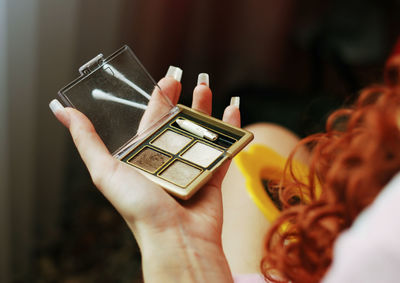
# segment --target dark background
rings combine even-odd
[[[7,185],[2,196],[4,228],[0,240],[5,248],[0,267],[6,282],[141,282],[140,255],[133,237],[118,214],[93,186],[89,176],[65,130],[55,120],[47,106],[58,90],[77,76],[79,66],[101,52],[107,56],[124,44],[129,44],[156,81],[164,76],[169,65],[179,66],[184,71],[182,80],[183,88],[181,103],[190,105],[192,91],[199,73],[206,72],[210,75],[210,84],[213,91],[213,116],[220,117],[231,96],[240,96],[243,125],[264,121],[281,124],[301,136],[323,130],[324,120],[332,110],[351,101],[364,86],[381,81],[383,67],[400,33],[400,1],[355,0],[323,1],[312,0],[298,1],[210,1],[157,0],[113,1],[73,1],[61,4],[56,1],[36,0],[28,10],[22,0],[5,1],[9,17],[7,21],[7,104],[5,139],[9,149],[3,158],[7,171]],[[35,24],[32,35],[28,26],[30,22]],[[25,116],[18,114],[23,107]]]

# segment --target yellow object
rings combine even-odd
[[[239,169],[245,177],[247,190],[250,196],[258,207],[269,221],[274,221],[279,216],[280,212],[267,193],[262,181],[263,180],[270,180],[279,183],[282,178],[285,164],[287,159],[283,157],[273,150],[263,145],[257,144],[252,144],[248,149],[239,153],[234,159],[235,162]],[[294,160],[293,163],[293,167],[295,175],[300,181],[306,184],[308,183],[308,166],[298,161]],[[320,188],[318,184],[316,189],[317,197],[320,193]],[[307,192],[303,201],[307,203],[309,199]]]

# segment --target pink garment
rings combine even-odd
[[[268,283],[261,274],[238,274],[240,275],[235,275],[233,276],[234,280],[234,283]]]
[[[370,283],[383,282],[388,283],[393,282],[400,282],[400,174],[397,174],[369,207],[363,211],[353,224],[350,229],[339,236],[335,244],[334,251],[333,262],[323,281],[325,283],[331,283],[338,282],[342,283],[351,282],[357,282]]]

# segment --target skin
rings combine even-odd
[[[223,248],[230,267],[233,274],[242,274],[261,273],[260,267],[260,263],[263,257],[265,236],[271,224],[266,218],[250,197],[246,189],[246,181],[239,169],[233,161],[222,184],[223,206],[224,211],[222,236]],[[256,123],[245,128],[254,134],[254,140],[247,146],[249,147],[253,144],[263,145],[275,151],[284,157],[288,156],[299,141],[298,137],[288,130],[280,126],[269,123]],[[296,159],[307,165],[309,157],[306,149],[300,148],[296,155]]]
[[[227,162],[202,189],[188,201],[180,201],[172,197],[160,187],[148,180],[130,166],[113,158],[95,131],[90,121],[80,112],[71,108],[64,108],[55,112],[55,116],[63,125],[67,127],[80,154],[89,171],[94,183],[99,190],[119,212],[133,233],[141,249],[144,280],[150,282],[232,282],[232,275],[222,248],[221,234],[222,228],[222,203],[221,184],[229,166]],[[207,85],[199,85],[194,89],[192,108],[210,115],[212,106],[212,93]],[[182,85],[171,77],[161,79],[159,85],[163,92],[174,104],[178,101]],[[223,116],[224,121],[236,126],[240,126],[240,114],[238,108],[228,105]],[[155,95],[152,104],[157,105],[160,96]],[[151,116],[145,118],[151,120]]]

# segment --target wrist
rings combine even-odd
[[[186,233],[184,227],[178,226],[161,231],[142,231],[139,233],[134,233],[137,239],[142,253],[142,260],[144,279],[148,282],[232,282],[232,276],[222,248],[221,240],[213,241],[190,235]]]

